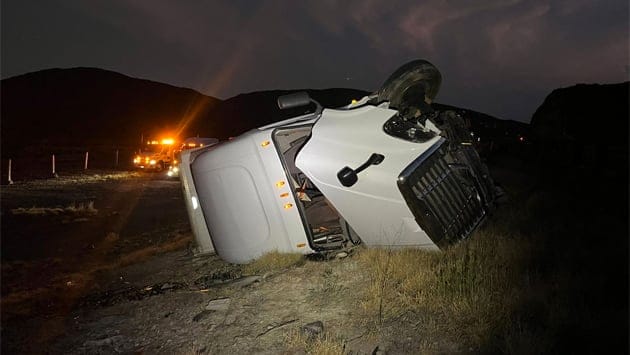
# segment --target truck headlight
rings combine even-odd
[[[152,160],[149,161],[150,166],[151,165],[155,165],[156,163],[156,161],[152,159]]]
[[[196,197],[194,196],[191,197],[191,201],[193,209],[194,210],[196,210],[198,207],[198,201]]]
[[[426,121],[427,117],[423,116],[408,118],[404,117],[399,114],[397,114],[390,118],[383,126],[384,131],[389,135],[409,141],[417,143],[422,143],[427,141],[436,136],[436,133],[426,128],[424,124]]]

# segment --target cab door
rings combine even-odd
[[[423,143],[409,142],[386,134],[383,129],[384,123],[398,111],[369,105],[357,108],[346,110],[324,110],[318,121],[314,124],[311,136],[296,157],[295,165],[306,175],[357,233],[364,243],[369,246],[414,246],[432,249],[438,249],[425,231],[420,228],[397,186],[397,180],[402,171],[421,155],[439,143],[439,135]]]

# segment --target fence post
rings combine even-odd
[[[119,151],[117,148],[115,155],[115,167],[118,167],[119,159]]]
[[[10,158],[8,161],[8,184],[13,184],[12,178],[11,175],[12,165],[12,161]]]
[[[56,155],[52,154],[52,173],[53,177],[58,177],[57,172],[56,174],[55,163],[55,156]]]
[[[86,151],[85,156],[84,170],[87,170],[88,168],[88,156],[89,152]]]

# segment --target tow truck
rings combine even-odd
[[[176,164],[175,153],[176,140],[173,138],[164,138],[160,140],[147,140],[138,151],[133,160],[134,167],[138,169],[150,170],[159,172],[170,167],[171,165]]]

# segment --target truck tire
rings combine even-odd
[[[383,84],[378,92],[378,102],[389,101],[390,107],[400,110],[404,110],[407,106],[417,104],[421,102],[431,103],[437,95],[442,81],[441,74],[437,68],[431,63],[425,60],[419,59],[407,63],[398,68]]]

